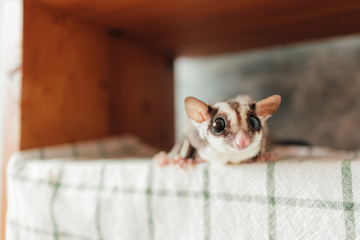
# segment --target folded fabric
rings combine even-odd
[[[159,168],[148,158],[128,157],[123,159],[125,149],[128,155],[145,155],[155,150],[136,141],[132,147],[124,148],[124,139],[120,137],[90,142],[26,151],[15,154],[9,163],[7,176],[8,188],[7,240],[46,240],[50,239],[67,240],[103,240],[182,239],[186,240],[217,239],[355,239],[360,237],[360,160],[356,153],[317,147],[275,147],[276,152],[282,157],[280,161],[268,163],[255,163],[236,165],[201,164],[184,170],[174,166]]]

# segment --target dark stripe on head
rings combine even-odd
[[[239,110],[240,106],[239,102],[234,101],[231,101],[227,102],[230,107],[235,111],[237,118],[238,124],[241,125],[241,116]]]
[[[218,112],[218,108],[215,108],[209,105],[208,104],[208,109],[210,117],[210,121],[213,119]]]
[[[256,105],[257,104],[253,103],[251,104],[250,105],[250,110],[255,111],[255,107]]]

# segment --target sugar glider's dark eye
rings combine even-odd
[[[211,128],[212,133],[217,134],[215,135],[219,134],[225,129],[226,125],[225,121],[223,117],[218,117],[214,119],[212,123]]]
[[[258,131],[261,129],[261,123],[259,119],[255,116],[254,115],[250,115],[249,117],[249,121],[251,126]]]

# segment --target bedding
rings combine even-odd
[[[278,146],[274,148],[281,158],[280,162],[254,163],[237,165],[203,164],[183,170],[174,166],[160,168],[153,163],[150,157],[157,150],[130,136],[119,136],[110,138],[18,152],[11,159],[7,170],[8,192],[8,210],[6,224],[6,232],[7,240],[46,240],[50,239],[69,240],[167,239],[199,240],[206,239],[355,239],[360,237],[360,159],[357,152],[342,151],[320,147]]]

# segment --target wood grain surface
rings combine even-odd
[[[23,71],[21,109],[21,131],[20,148],[24,149],[56,144],[65,143],[93,138],[102,137],[110,134],[108,105],[109,101],[110,61],[107,35],[100,29],[79,22],[64,14],[46,10],[35,5],[25,3],[24,8],[23,62]]]
[[[113,78],[110,85],[111,93],[110,109],[111,133],[132,133],[142,137],[146,141],[155,146],[169,151],[174,142],[174,95],[173,72],[173,59],[169,56],[163,53],[152,50],[147,47],[139,43],[121,39],[114,39],[112,50],[112,74]]]
[[[360,13],[360,2],[353,0],[340,1],[332,0],[296,0],[292,1],[280,0],[260,0],[248,1],[226,0],[221,2],[214,0],[201,0],[197,1],[189,0],[174,1],[156,0],[149,1],[141,0],[131,0],[117,1],[107,0],[97,1],[75,0],[62,0],[58,1],[46,0],[27,0],[33,2],[38,2],[57,9],[68,12],[87,21],[92,24],[119,31],[129,38],[137,38],[157,47],[169,52],[174,55],[188,55],[197,56],[221,53],[275,45],[327,37],[355,33],[360,31]]]

